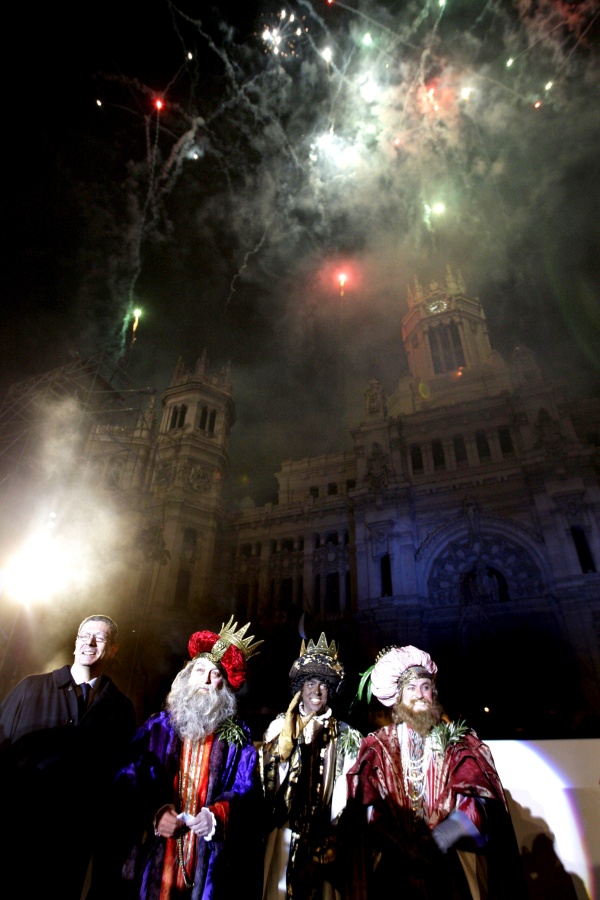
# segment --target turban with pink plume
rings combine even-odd
[[[389,707],[394,704],[401,690],[408,681],[416,677],[430,677],[434,682],[438,669],[429,654],[411,645],[401,647],[393,647],[387,648],[379,653],[371,674],[371,692],[385,706]]]

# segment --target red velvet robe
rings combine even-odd
[[[363,739],[357,761],[347,775],[348,795],[346,826],[351,847],[348,863],[349,874],[348,896],[363,899],[378,896],[390,883],[402,899],[421,898],[447,900],[472,896],[457,850],[476,853],[480,883],[484,879],[488,898],[509,898],[515,900],[525,895],[524,881],[506,798],[489,749],[470,731],[456,744],[449,745],[444,754],[432,754],[426,774],[426,788],[419,814],[412,812],[408,796],[398,726],[390,725]],[[468,820],[468,831],[447,853],[442,853],[432,836],[432,831],[457,811]]]

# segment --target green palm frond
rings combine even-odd
[[[249,741],[242,727],[230,716],[216,729],[216,735],[221,739],[229,743],[242,747]]]
[[[357,693],[358,699],[362,701],[363,693],[366,687],[366,695],[367,703],[371,702],[372,694],[371,675],[375,666],[371,665],[364,673],[360,673],[361,677]]]
[[[366,699],[367,703],[370,703],[372,695],[371,680],[371,675],[375,665],[371,665],[364,673],[359,673],[361,677],[357,691],[357,693],[349,707],[349,713],[353,709],[357,702],[361,702],[366,689]]]
[[[339,740],[340,748],[345,755],[356,756],[358,752],[363,735],[358,730],[351,727],[347,727],[349,728],[341,732]]]
[[[441,722],[431,730],[432,745],[432,749],[436,752],[444,754],[448,746],[457,743],[468,733],[469,729],[464,720],[458,720],[455,722]]]

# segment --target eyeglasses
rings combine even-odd
[[[110,639],[105,633],[83,633],[77,635],[77,639],[83,641],[87,643],[94,639],[99,644],[107,643]]]

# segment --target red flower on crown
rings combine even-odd
[[[232,689],[236,691],[240,689],[245,681],[247,669],[246,664],[247,660],[257,652],[257,648],[263,641],[252,644],[253,636],[247,638],[243,637],[249,627],[250,622],[237,632],[237,622],[233,624],[233,616],[226,625],[223,625],[219,634],[206,630],[197,632],[191,635],[188,644],[188,651],[192,659],[201,655],[213,662],[225,676]]]

